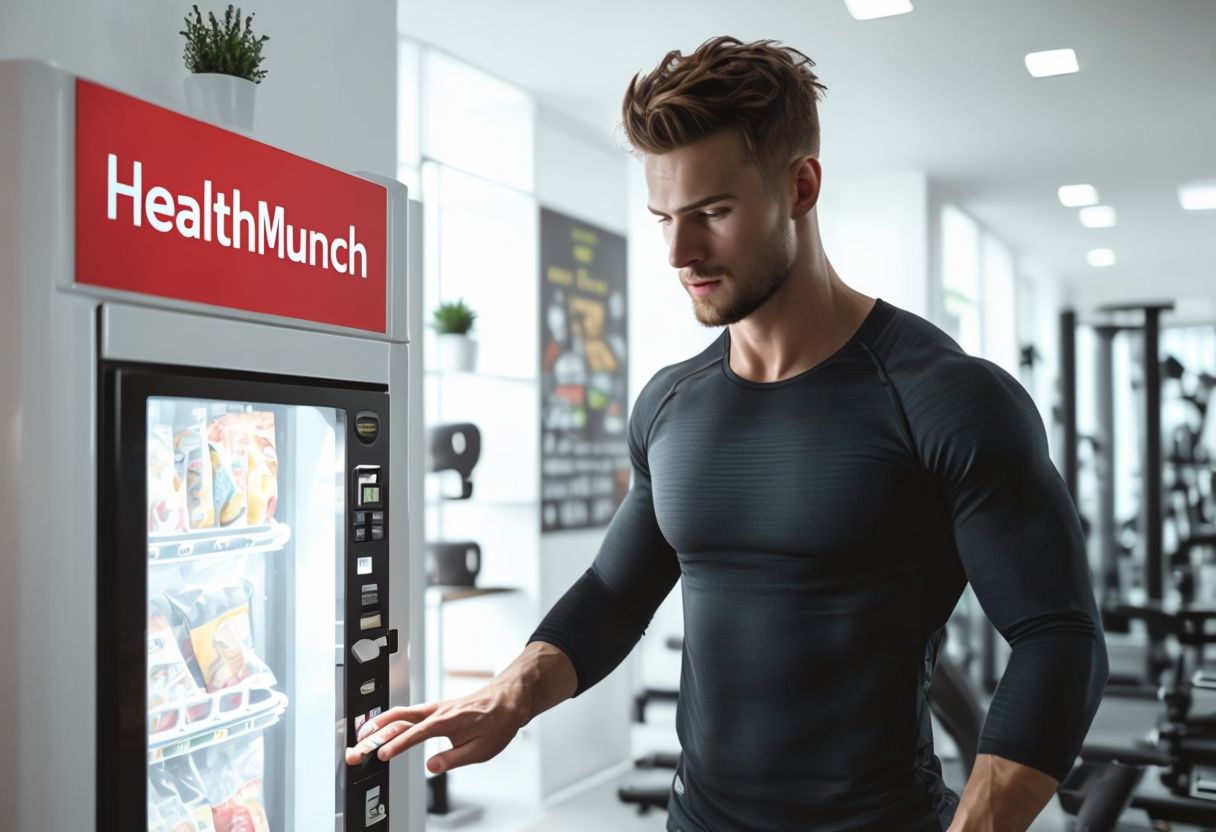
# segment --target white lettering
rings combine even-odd
[[[287,252],[289,260],[298,263],[305,263],[307,254],[307,232],[304,228],[299,230],[298,239],[299,243],[298,252],[293,244],[295,235],[293,225],[287,224]]]
[[[187,238],[200,239],[199,229],[200,207],[198,202],[189,196],[178,195],[178,204],[184,209],[177,213],[176,222],[178,233]]]
[[[201,200],[194,195],[176,194],[164,186],[151,186],[145,194],[143,186],[143,167],[141,161],[132,161],[129,181],[120,181],[118,155],[110,153],[107,160],[107,218],[117,221],[119,197],[131,199],[131,223],[141,228],[145,218],[153,230],[163,234],[175,230],[184,238],[211,242],[213,238],[222,247],[241,249],[260,255],[271,253],[294,262],[333,271],[338,274],[367,278],[368,256],[366,247],[356,239],[356,226],[348,225],[347,237],[332,236],[320,230],[301,228],[287,222],[287,214],[283,206],[259,200],[256,212],[242,208],[242,195],[239,188],[223,191],[217,190],[210,179],[203,180]],[[229,233],[228,217],[233,220]]]
[[[202,205],[203,213],[203,236],[205,241],[210,242],[212,239],[211,226],[212,228],[212,184],[211,180],[204,180],[204,197]]]
[[[272,216],[268,211],[268,204],[264,201],[259,201],[258,229],[259,229],[258,254],[264,254],[267,245],[273,250],[277,250],[277,255],[281,260],[284,256],[284,208],[276,205]]]
[[[331,242],[330,255],[330,261],[334,269],[341,272],[346,272],[347,268],[346,264],[340,264],[338,256],[338,252],[339,248],[347,249],[347,242],[341,238],[336,238]]]
[[[367,278],[367,253],[365,247],[361,244],[355,242],[355,228],[352,224],[349,228],[349,246],[350,256],[348,274],[352,276],[355,274],[355,260],[358,255],[362,254],[361,278]]]
[[[229,214],[231,209],[227,206],[224,193],[221,192],[216,195],[216,200],[214,206],[214,210],[216,218],[216,238],[220,245],[227,247],[231,247],[232,243],[225,230],[225,221]]]
[[[328,240],[322,233],[315,231],[311,231],[309,237],[309,266],[316,266],[316,254],[319,242],[322,258],[322,268],[329,268],[328,247]]]
[[[117,155],[110,153],[108,157],[107,217],[111,220],[117,220],[117,196],[126,196],[132,198],[133,225],[139,228],[142,224],[141,204],[142,178],[142,165],[138,160],[133,163],[132,185],[125,185],[118,182],[117,165]]]
[[[248,242],[247,250],[253,253],[257,241],[254,231],[254,218],[252,212],[241,210],[240,205],[240,189],[234,189],[232,213],[233,217],[233,238],[232,243],[234,248],[241,248],[241,232],[243,224],[247,231],[246,238]]]
[[[148,190],[146,197],[145,210],[149,223],[155,230],[163,233],[173,230],[174,224],[170,218],[174,211],[173,196],[168,190],[160,186],[154,186]]]

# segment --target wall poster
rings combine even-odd
[[[627,316],[626,241],[624,237],[542,207],[540,222],[540,373],[542,532],[606,526],[628,491],[631,469],[627,445]]]

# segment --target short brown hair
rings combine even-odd
[[[771,39],[745,43],[731,36],[708,39],[687,57],[677,50],[669,51],[651,73],[635,75],[627,89],[622,106],[624,131],[635,152],[660,153],[690,144],[723,129],[735,128],[740,131],[749,161],[757,164],[765,174],[775,174],[798,155],[819,155],[820,133],[817,104],[825,88],[811,69],[815,63],[803,53]]]

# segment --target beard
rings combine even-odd
[[[692,297],[694,315],[700,324],[712,328],[733,324],[749,316],[767,302],[786,282],[793,268],[793,256],[787,244],[788,229],[781,227],[768,241],[755,264],[737,276],[724,269],[705,269],[693,268],[684,271],[684,278],[716,279],[721,280],[719,287],[708,298]]]

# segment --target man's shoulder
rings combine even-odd
[[[948,425],[960,429],[975,426],[976,421],[992,420],[998,423],[1018,411],[1034,411],[1033,402],[1017,380],[1008,372],[992,361],[966,353],[953,338],[929,321],[906,311],[894,309],[885,327],[875,334],[868,344],[893,385],[913,428],[924,427],[926,419],[936,427],[944,428]]]
[[[634,418],[648,421],[671,391],[685,381],[694,377],[719,363],[723,355],[723,335],[720,335],[698,354],[677,363],[665,366],[656,372],[640,391],[633,408]]]

